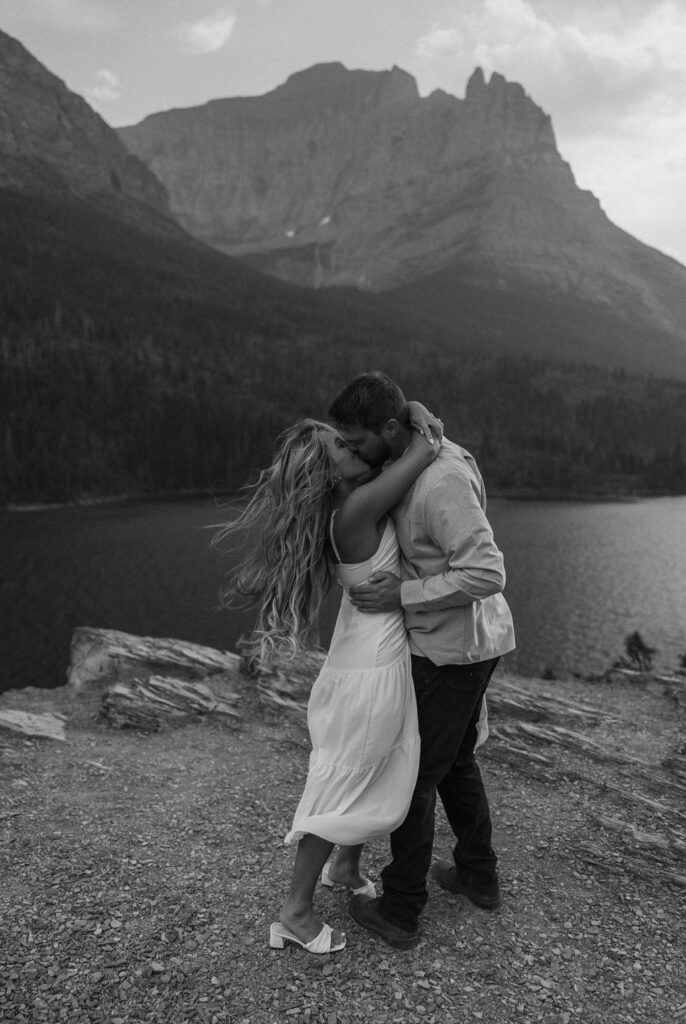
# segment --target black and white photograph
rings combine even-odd
[[[15,1024],[686,1024],[686,8],[675,0],[3,0],[0,4],[0,1023]]]

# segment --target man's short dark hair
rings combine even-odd
[[[378,435],[389,419],[395,419],[404,424],[407,418],[406,401],[402,389],[390,378],[379,370],[360,374],[348,383],[334,400],[329,408],[329,416],[333,421],[343,427],[359,426]]]

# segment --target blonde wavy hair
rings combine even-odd
[[[249,553],[230,574],[219,592],[224,607],[243,607],[259,601],[256,623],[251,633],[240,638],[241,649],[251,665],[267,665],[276,658],[290,657],[319,647],[317,617],[322,602],[333,581],[333,556],[329,541],[329,524],[333,509],[334,471],[320,431],[332,429],[325,424],[306,418],[284,431],[277,439],[274,457],[269,467],[263,470],[255,484],[244,489],[250,496],[246,506],[233,519],[221,526],[212,539],[212,546],[222,548],[225,541],[244,531],[251,531]]]

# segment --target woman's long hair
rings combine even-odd
[[[241,638],[241,647],[250,664],[266,665],[275,657],[291,656],[319,646],[317,620],[321,603],[333,580],[333,560],[329,542],[329,524],[333,509],[334,475],[329,455],[320,433],[327,425],[307,418],[286,430],[277,438],[275,455],[270,466],[262,471],[256,484],[246,488],[250,496],[246,507],[232,520],[223,525],[213,537],[212,545],[218,547],[241,531],[251,530],[249,554],[230,574],[220,593],[222,604],[230,608],[259,600],[259,611],[253,632]]]

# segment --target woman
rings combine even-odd
[[[226,593],[259,598],[260,609],[255,629],[245,644],[249,656],[260,661],[316,645],[318,608],[334,576],[345,591],[327,658],[312,689],[307,709],[312,748],[306,785],[285,843],[298,843],[290,891],[270,932],[270,946],[281,949],[288,940],[317,955],[342,949],[346,938],[316,917],[312,900],[320,872],[324,885],[343,884],[354,891],[374,895],[374,887],[360,874],[360,856],[365,840],[391,832],[405,817],[416,778],[419,742],[409,649],[401,611],[365,615],[354,608],[345,589],[379,571],[399,572],[399,556],[395,532],[387,512],[435,457],[441,444],[438,423],[417,403],[407,403],[414,431],[406,453],[371,480],[369,466],[350,450],[332,426],[306,419],[282,433],[271,466],[263,471],[242,514],[218,533],[215,543],[240,529],[259,527],[256,547],[234,574]],[[326,863],[335,845],[336,857]]]

